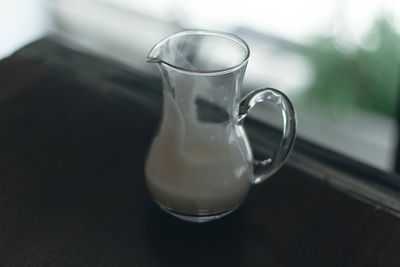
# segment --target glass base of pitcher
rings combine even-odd
[[[217,213],[194,214],[189,214],[178,212],[169,208],[164,206],[161,204],[157,202],[158,205],[165,211],[173,216],[186,221],[198,223],[202,223],[211,221],[216,220],[225,216],[236,210],[237,206],[232,209],[225,211]]]

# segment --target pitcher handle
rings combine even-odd
[[[257,103],[268,101],[277,105],[282,109],[283,123],[283,135],[279,146],[274,153],[272,157],[264,160],[253,160],[254,172],[253,184],[257,184],[265,180],[276,172],[284,163],[287,159],[292,149],[296,134],[296,123],[295,112],[292,104],[286,95],[276,89],[270,88],[263,88],[261,89],[257,89],[252,91],[242,99],[239,106],[238,123],[242,124],[250,109]]]

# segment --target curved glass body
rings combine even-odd
[[[191,221],[201,222],[218,218],[234,210],[244,199],[256,176],[253,171],[254,163],[250,146],[241,122],[254,101],[239,101],[240,92],[249,54],[248,46],[239,38],[221,33],[201,31],[185,31],[171,36],[163,40],[153,48],[148,57],[149,62],[157,63],[161,73],[163,84],[163,115],[159,131],[152,144],[147,160],[145,169],[147,185],[152,196],[163,209],[176,216]],[[256,96],[244,100],[257,100]],[[271,164],[270,159],[263,164]]]

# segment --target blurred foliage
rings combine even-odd
[[[375,22],[365,39],[363,45],[350,49],[340,48],[334,37],[320,37],[314,40],[309,46],[300,48],[300,52],[310,59],[315,68],[315,79],[310,89],[305,96],[308,103],[315,100],[331,108],[346,108],[355,106],[364,109],[392,116],[396,116],[397,103],[400,99],[398,95],[398,90],[400,90],[400,36],[385,17],[380,17]]]

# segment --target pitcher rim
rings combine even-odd
[[[234,34],[217,31],[210,30],[196,29],[189,29],[185,30],[179,31],[166,37],[161,40],[155,45],[151,49],[149,54],[147,57],[147,62],[156,63],[169,67],[179,72],[194,75],[212,76],[216,76],[225,74],[233,72],[242,67],[247,63],[250,56],[250,50],[248,44],[242,39]],[[151,52],[159,45],[168,40],[187,35],[191,34],[204,35],[211,35],[218,36],[229,39],[235,42],[241,46],[245,51],[245,55],[241,62],[231,67],[218,70],[207,71],[197,70],[192,70],[179,67],[167,62],[163,61],[161,59],[155,62],[150,61],[154,58],[150,57]]]

